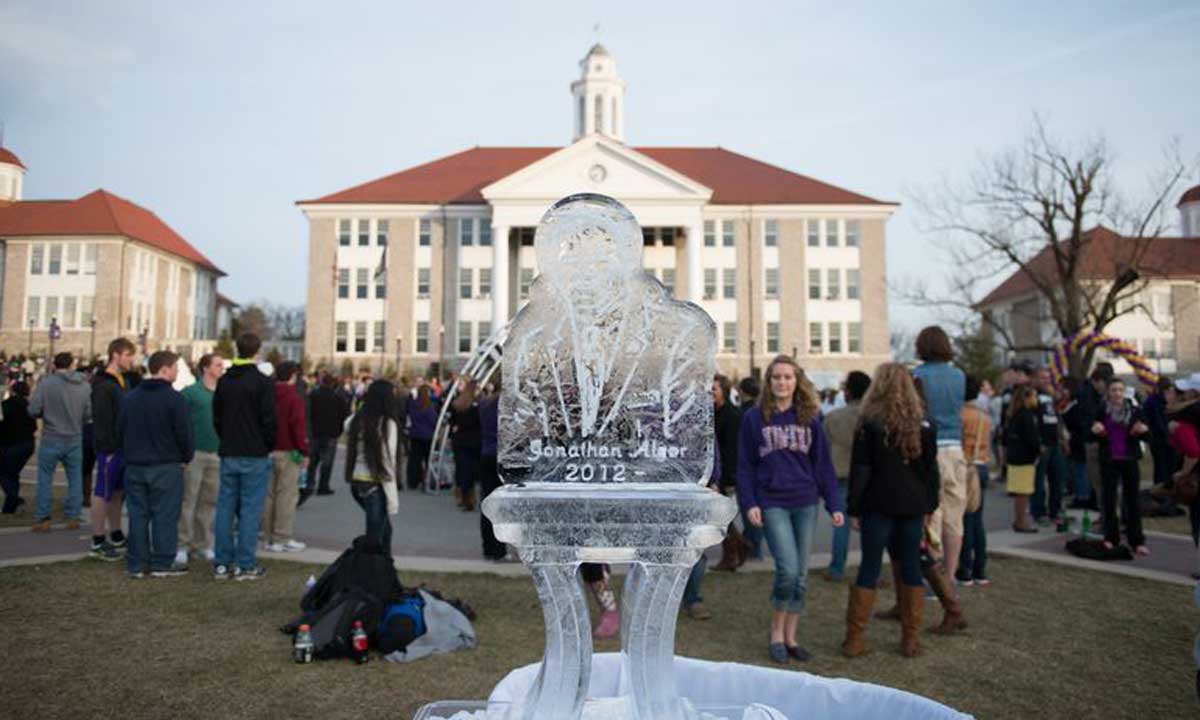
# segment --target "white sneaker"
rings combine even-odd
[[[290,539],[283,545],[283,550],[286,552],[300,552],[306,549],[306,544],[302,542]]]
[[[284,546],[278,543],[265,544],[264,551],[276,553],[284,552]]]
[[[211,562],[215,560],[215,553],[213,549],[210,548],[203,551],[203,555],[206,560]]]
[[[188,551],[185,549],[178,549],[175,558],[175,564],[180,565],[186,565],[188,562]]]

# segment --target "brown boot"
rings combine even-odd
[[[876,618],[883,620],[901,620],[899,600],[899,594],[897,594],[897,603],[891,609],[877,613]],[[893,587],[897,588],[897,593],[899,593],[899,589],[903,587],[900,567],[897,562],[891,563],[893,583]]]
[[[944,572],[941,565],[937,564],[932,566],[925,570],[924,577],[938,598],[944,610],[944,616],[941,624],[930,629],[936,634],[947,636],[966,629],[968,625],[957,597],[952,586]]]
[[[744,560],[743,544],[744,540],[736,528],[730,525],[726,535],[721,545],[722,549],[722,556],[720,562],[711,569],[719,571],[734,571],[743,564]]]
[[[453,496],[457,505],[462,508],[463,502],[464,499],[462,489],[456,485],[455,485],[453,489]]]
[[[472,512],[475,508],[475,499],[476,495],[473,487],[462,494],[463,498],[461,506],[464,512]]]
[[[846,635],[841,647],[842,654],[848,658],[860,656],[867,652],[865,633],[875,601],[876,590],[864,588],[852,583],[850,590],[846,621]]]
[[[919,638],[923,620],[923,612],[925,600],[923,586],[906,586],[902,585],[897,588],[900,600],[902,633],[901,651],[904,656],[910,658],[917,656],[920,651]]]

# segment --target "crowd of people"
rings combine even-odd
[[[926,597],[936,596],[944,613],[932,631],[950,636],[968,627],[958,587],[990,585],[983,504],[995,476],[1012,501],[1012,531],[1026,534],[1067,523],[1067,507],[1095,512],[1104,548],[1117,549],[1123,528],[1131,556],[1151,554],[1141,524],[1139,463],[1144,442],[1153,456],[1155,495],[1188,498],[1194,541],[1200,547],[1200,510],[1190,478],[1200,456],[1200,374],[1161,383],[1139,400],[1108,363],[1098,362],[1088,377],[1053,382],[1049,370],[1018,361],[1003,371],[996,389],[989,378],[969,376],[954,364],[953,343],[934,325],[917,335],[915,367],[885,362],[872,373],[849,372],[835,395],[819,393],[795,359],[782,355],[770,361],[762,380],[713,378],[714,464],[710,488],[736,499],[740,513],[727,532],[715,570],[734,571],[768,549],[775,565],[767,655],[779,664],[812,657],[801,641],[814,534],[822,509],[834,526],[826,581],[844,582],[852,533],[859,534],[862,558],[849,589],[843,653],[850,658],[866,653],[865,633],[881,587],[893,586],[897,605],[877,616],[900,621],[902,655],[918,655]],[[235,358],[206,354],[190,369],[195,381],[180,388],[180,357],[169,351],[155,352],[136,368],[137,347],[123,337],[111,341],[104,360],[81,372],[71,354],[59,353],[43,377],[24,360],[8,364],[7,396],[0,408],[0,477],[5,513],[21,512],[19,474],[36,449],[38,482],[33,531],[51,529],[52,479],[60,464],[67,478],[65,517],[69,529],[81,527],[83,506],[90,507],[93,558],[124,562],[130,578],[167,577],[186,573],[192,559],[204,558],[217,580],[257,580],[266,574],[257,553],[305,550],[293,529],[297,509],[313,497],[335,495],[333,474],[338,445],[345,445],[344,477],[369,541],[390,553],[401,491],[438,488],[430,475],[434,434],[447,388],[459,381],[447,411],[454,466],[453,496],[463,512],[473,512],[502,482],[497,457],[501,379],[497,371],[483,388],[468,378],[397,380],[302,373],[297,363],[260,364],[258,337],[237,337]],[[601,611],[594,635],[606,638],[619,632],[620,616],[606,565],[585,564],[580,573]],[[694,566],[683,595],[683,611],[696,620],[709,619],[702,592],[707,559]],[[483,557],[499,563],[514,560],[480,512],[479,533]],[[884,552],[890,557],[891,578],[883,573]]]

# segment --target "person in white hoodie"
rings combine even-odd
[[[395,416],[395,394],[393,384],[383,379],[371,383],[357,412],[346,421],[347,438],[346,479],[350,484],[352,497],[364,509],[367,537],[375,541],[390,555],[392,531],[389,515],[398,513],[398,493],[396,481],[396,462],[399,437],[399,428]]]

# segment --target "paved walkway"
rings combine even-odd
[[[479,510],[467,514],[457,509],[449,493],[430,495],[419,492],[403,492],[400,496],[400,513],[393,517],[393,550],[399,569],[433,572],[484,572],[515,576],[526,571],[521,563],[494,563],[482,559],[479,530]],[[1055,533],[1052,528],[1033,535],[1016,534],[1010,530],[1011,506],[1002,489],[994,484],[985,497],[985,525],[988,529],[989,552],[1022,557],[1188,585],[1197,555],[1188,537],[1155,533],[1148,534],[1152,556],[1128,562],[1100,562],[1078,559],[1065,551],[1066,535]],[[295,536],[310,546],[305,552],[271,556],[318,563],[330,563],[364,528],[363,515],[341,478],[343,455],[340,448],[334,471],[334,496],[313,497],[298,510],[295,521]],[[0,565],[33,564],[84,557],[87,551],[91,529],[87,524],[78,531],[67,531],[61,524],[50,534],[34,534],[26,527],[0,528]],[[814,541],[813,568],[828,566],[832,530],[827,516],[822,512]],[[28,466],[23,475],[22,494],[30,511],[35,494],[35,471]],[[744,571],[772,571],[770,559],[748,563]],[[858,563],[858,536],[852,533],[850,566]],[[712,563],[720,559],[719,547],[708,551]],[[1079,513],[1074,513],[1078,527]]]

